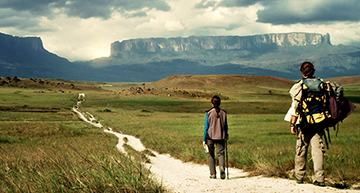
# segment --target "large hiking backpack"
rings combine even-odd
[[[336,136],[337,136],[339,129],[339,122],[341,122],[353,112],[356,107],[355,106],[355,105],[346,99],[343,94],[343,87],[337,82],[328,82],[327,85],[329,89],[329,93],[331,112],[331,118],[326,121],[326,129],[328,137],[328,139],[327,139],[325,134],[325,141],[327,148],[329,148],[328,144],[328,140],[330,143],[331,141],[329,130],[329,127],[333,127],[336,132]]]
[[[331,119],[328,120],[327,126],[330,127],[334,127],[341,121],[342,121],[351,114],[354,110],[356,108],[354,104],[344,97],[343,92],[343,87],[337,82],[330,82],[328,84],[330,88],[329,90],[331,113]]]
[[[311,125],[321,123],[323,122],[331,117],[330,110],[330,104],[329,97],[326,84],[319,78],[307,78],[302,80],[302,95],[300,107],[302,113],[303,119],[306,123]]]

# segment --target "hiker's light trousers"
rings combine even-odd
[[[215,157],[215,145],[216,147],[216,151],[218,158],[219,162],[219,166],[223,166],[221,167],[225,168],[225,161],[224,157],[225,145],[225,140],[216,140],[206,139],[209,150],[209,152],[207,153],[209,169],[210,169],[210,175],[212,175],[216,174]]]
[[[311,143],[311,148],[312,158],[314,165],[315,180],[318,182],[324,182],[324,178],[325,178],[324,174],[323,159],[325,151],[325,148],[322,137],[324,134],[324,130],[322,129],[317,132],[312,132],[304,134],[301,130],[301,129],[298,130],[296,146],[295,165],[295,177],[299,180],[303,180],[305,174],[306,168],[307,151],[308,149],[309,143]]]

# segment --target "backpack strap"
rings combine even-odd
[[[331,138],[329,128],[326,128],[326,131],[328,135],[329,142],[331,143]]]
[[[324,137],[326,148],[327,149],[329,149],[329,144],[327,138],[325,130],[324,132]],[[330,136],[328,128],[324,129],[326,130],[328,134],[329,140],[331,143],[330,138]]]

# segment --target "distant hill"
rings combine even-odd
[[[148,86],[158,88],[170,87],[171,88],[196,89],[200,90],[207,89],[213,89],[218,90],[219,87],[226,87],[226,89],[235,89],[239,90],[243,89],[248,91],[257,86],[265,87],[280,88],[284,88],[291,87],[294,83],[294,81],[288,80],[286,79],[267,76],[260,76],[238,75],[179,75],[167,77],[158,81],[148,84]]]
[[[353,76],[349,77],[339,77],[326,79],[326,81],[335,81],[340,83],[344,85],[345,84],[360,84],[360,76]]]
[[[315,63],[316,71],[315,75],[325,78],[348,76],[356,76],[360,74],[360,48],[341,45],[335,46],[331,44],[329,34],[324,35],[313,33],[295,33],[269,34],[249,36],[192,36],[185,38],[154,38],[125,40],[121,42],[117,41],[111,44],[111,56],[80,62],[70,62],[66,59],[51,53],[44,49],[40,37],[17,37],[0,33],[0,76],[5,77],[42,78],[56,78],[72,80],[77,80],[111,82],[153,82],[174,75],[206,75],[213,74],[236,75],[251,75],[270,76],[294,80],[301,78],[298,69],[301,62],[308,60]]]
[[[175,75],[150,83],[138,83],[138,85],[132,85],[127,88],[122,86],[118,87],[119,84],[125,84],[123,83],[115,83],[113,89],[117,90],[119,95],[126,96],[152,96],[182,98],[186,99],[209,100],[214,95],[218,95],[224,100],[235,100],[238,102],[243,101],[251,102],[255,99],[258,101],[267,102],[271,101],[275,102],[276,100],[282,102],[291,100],[288,91],[294,83],[294,81],[280,78],[265,76],[237,75]],[[123,89],[117,89],[121,87]]]
[[[70,81],[66,80],[56,79],[39,79],[33,78],[27,79],[23,78],[19,78],[15,76],[16,77],[0,77],[0,88],[13,87],[31,89],[39,89],[41,90],[37,92],[47,92],[51,91],[52,92],[63,92],[63,93],[67,92],[85,90],[94,90],[99,91],[101,90],[98,85],[102,83],[90,82]]]

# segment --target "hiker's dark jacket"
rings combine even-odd
[[[220,109],[219,113],[219,117],[217,117],[217,113],[215,108],[211,108],[211,109],[205,112],[205,116],[204,133],[203,141],[205,141],[207,137],[208,138],[214,140],[225,140],[228,135],[228,129],[226,111]]]

